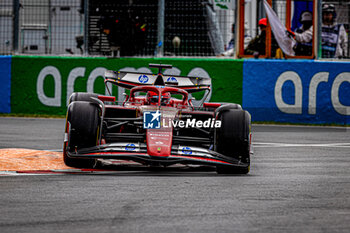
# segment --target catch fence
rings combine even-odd
[[[0,0],[0,55],[20,54],[80,56],[163,57],[212,57],[216,56],[253,57],[254,55],[244,51],[250,43],[260,33],[258,23],[260,19],[266,17],[263,0],[131,0]],[[283,24],[292,30],[296,30],[300,25],[300,18],[303,11],[310,11],[313,15],[313,28],[312,53],[296,57],[309,59],[320,58],[332,58],[345,59],[349,57],[350,0],[341,1],[301,0],[267,0],[277,14]],[[324,3],[333,4],[337,23],[342,25],[346,33],[345,50],[344,55],[337,57],[330,57],[322,52],[322,7]],[[272,51],[279,46],[273,38],[273,32],[268,28],[266,43],[266,53],[257,56],[261,58],[271,58],[276,57],[276,51]],[[282,53],[282,57],[289,57]]]

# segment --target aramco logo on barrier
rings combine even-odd
[[[300,77],[297,72],[291,71],[286,71],[279,76],[275,84],[274,93],[274,97],[276,105],[279,110],[284,113],[291,114],[302,114],[303,106],[303,86],[302,81]],[[350,115],[350,106],[347,106],[341,103],[340,98],[340,93],[341,87],[343,83],[350,83],[350,72],[344,72],[337,75],[334,80],[331,86],[330,94],[330,100],[333,107],[335,111],[341,115]],[[310,115],[315,115],[317,107],[317,89],[321,83],[327,83],[329,78],[329,72],[319,72],[314,75],[311,79],[309,84],[308,97],[308,104],[307,108]],[[283,87],[286,82],[291,82],[294,87],[294,103],[286,103],[283,99],[283,92],[282,94]]]

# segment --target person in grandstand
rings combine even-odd
[[[322,5],[322,58],[342,58],[348,56],[348,41],[346,32],[343,24],[336,24],[336,12],[334,4],[328,4],[326,3]]]
[[[245,55],[252,55],[256,58],[257,58],[261,55],[265,55],[266,53],[266,37],[267,19],[265,18],[261,18],[263,19],[260,19],[258,24],[260,29],[260,34],[251,40],[245,49],[244,52]],[[275,57],[276,54],[276,50],[279,48],[277,43],[273,35],[272,34],[271,41],[271,57]]]
[[[312,17],[312,13],[309,11],[305,11],[301,14],[300,21],[302,25],[293,32],[289,30],[287,31],[297,42],[296,46],[294,47],[295,55],[300,56],[311,56],[312,54],[312,46],[313,32]]]

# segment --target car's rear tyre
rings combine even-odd
[[[90,168],[94,167],[96,160],[94,159],[88,159],[70,158],[67,154],[67,152],[74,152],[82,148],[86,148],[96,146],[98,141],[100,121],[100,112],[99,108],[96,104],[88,102],[80,101],[73,101],[68,107],[67,115],[66,120],[66,131],[67,139],[64,144],[64,148],[63,157],[64,161],[67,166],[78,168]]]
[[[99,95],[94,93],[92,93],[76,92],[72,94],[69,99],[69,103],[71,103],[75,101],[79,101],[96,102],[90,97],[98,98]]]
[[[238,160],[243,163],[249,165],[247,167],[221,166],[217,166],[217,173],[222,174],[248,174],[250,167],[250,145],[251,123],[250,115],[248,112],[241,109],[225,109],[225,110],[218,112],[217,120],[221,120],[221,127],[216,129],[215,134],[215,150],[220,153],[224,155]]]

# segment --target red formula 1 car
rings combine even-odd
[[[113,159],[134,161],[149,166],[168,166],[176,164],[194,164],[215,166],[218,173],[226,174],[245,174],[249,172],[250,164],[251,127],[250,114],[241,108],[240,104],[222,103],[200,103],[200,107],[194,107],[188,93],[200,91],[205,91],[203,101],[210,91],[211,82],[210,78],[172,76],[163,74],[161,69],[171,69],[171,65],[150,64],[151,67],[160,69],[156,75],[141,73],[106,71],[105,78],[105,84],[112,83],[130,90],[123,103],[117,103],[114,96],[107,96],[90,93],[73,93],[71,97],[67,112],[63,157],[66,165],[79,168],[92,168],[96,163],[96,159]]]

